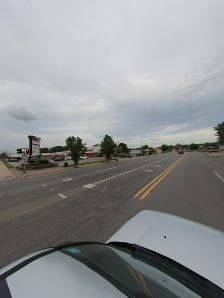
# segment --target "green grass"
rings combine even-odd
[[[8,169],[15,168],[14,166],[7,162],[4,162],[5,165]]]

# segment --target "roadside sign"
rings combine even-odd
[[[22,160],[27,160],[27,157],[24,153],[22,156]]]

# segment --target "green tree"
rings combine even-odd
[[[189,148],[192,150],[198,150],[199,149],[199,145],[197,144],[192,143],[192,144],[189,145]]]
[[[215,127],[214,128],[215,132],[216,130],[216,136],[220,137],[219,138],[219,142],[220,144],[224,144],[224,122],[223,122],[219,124]]]
[[[40,149],[40,153],[49,153],[49,148],[45,147],[41,148]]]
[[[119,143],[118,147],[120,147],[122,153],[128,153],[129,151],[127,144],[120,142],[122,143]]]
[[[156,153],[156,151],[154,150],[155,149],[150,146],[149,149],[149,153],[147,154],[152,155],[154,153]]]
[[[114,153],[115,149],[117,146],[115,142],[114,142],[112,137],[108,135],[105,135],[102,141],[100,147],[101,145],[101,152],[106,155],[105,156],[106,160],[109,161],[110,159],[110,155]]]
[[[156,151],[153,147],[149,146],[151,147],[149,149],[153,152],[151,153],[156,153]]]
[[[143,148],[141,148],[141,152],[143,155],[143,157],[146,153],[146,150]]]
[[[66,150],[67,146],[55,146],[49,149],[50,154],[51,153],[58,152],[66,151],[67,149]]]
[[[160,147],[162,148],[162,152],[168,151],[169,147],[167,144],[164,144]]]
[[[169,145],[168,147],[168,151],[173,151],[175,147],[173,145]]]
[[[211,146],[211,143],[210,142],[206,142],[205,141],[204,146],[207,147]]]
[[[140,148],[145,149],[150,149],[148,145],[144,145]]]
[[[66,138],[66,142],[68,150],[72,151],[71,152],[72,159],[74,162],[76,167],[78,166],[79,156],[85,152],[85,143],[83,143],[82,139],[78,137],[77,138],[73,136],[68,136],[70,137]]]
[[[5,152],[2,152],[0,155],[0,159],[6,159],[8,156],[9,155]]]

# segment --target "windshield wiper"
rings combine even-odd
[[[132,244],[124,242],[110,242],[106,244],[110,247],[113,247],[122,251],[127,252],[128,249],[129,253],[131,250],[131,257],[135,259],[143,262],[159,270],[178,281],[196,293],[197,293],[203,297],[224,297],[224,290],[219,287],[215,284],[179,263],[167,257],[149,249],[140,246],[136,244]]]

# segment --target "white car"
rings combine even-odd
[[[88,156],[84,155],[85,156],[80,156],[80,160],[84,160],[88,159]]]
[[[184,297],[224,297],[224,233],[206,226],[184,219],[175,216],[153,211],[142,211],[130,220],[105,243],[94,242],[66,243],[56,247],[45,249],[18,260],[0,271],[0,297],[16,298],[75,297]]]
[[[67,156],[63,159],[68,160],[72,160],[72,157],[71,156]]]

